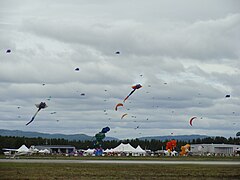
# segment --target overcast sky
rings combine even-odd
[[[2,129],[71,134],[82,133],[93,136],[105,126],[109,126],[112,130],[106,135],[118,138],[133,138],[147,136],[180,135],[202,134],[203,135],[233,137],[240,129],[240,42],[240,2],[236,0],[179,0],[125,0],[121,1],[107,0],[20,0],[0,0],[0,128]],[[135,91],[118,111],[114,110],[116,104],[121,102],[132,90],[131,86],[138,83],[142,84],[142,88]],[[25,125],[37,110],[35,103],[46,102],[48,107],[40,111],[35,120],[27,126]],[[189,119],[195,116],[197,117],[190,126]],[[9,48],[12,53],[5,53]],[[121,119],[124,113],[129,114]],[[231,97],[225,98],[228,93]],[[74,70],[79,67],[79,71]]]

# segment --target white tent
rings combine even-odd
[[[42,154],[50,154],[50,150],[46,149],[42,149],[42,150],[37,151]]]
[[[113,151],[112,147],[111,149],[106,148],[108,149],[104,150],[104,153],[109,153],[113,152]]]
[[[146,151],[144,150],[138,145],[137,148],[136,148],[134,153],[137,155],[141,155],[145,156],[146,155]]]
[[[128,143],[129,144],[125,144],[121,143],[121,144],[113,149],[113,152],[119,152],[130,153],[134,153],[136,151],[134,147],[133,147]]]
[[[83,151],[83,155],[85,156],[90,155],[94,155],[94,153],[95,149],[89,149],[91,148],[88,149]]]
[[[139,153],[146,153],[146,151],[144,150],[138,145],[136,149],[136,152]]]
[[[30,152],[33,153],[38,153],[39,151],[40,150],[34,147],[36,146],[31,146],[29,149]]]
[[[15,151],[21,153],[23,152],[25,153],[29,152],[29,149],[24,145],[23,145],[18,149]]]

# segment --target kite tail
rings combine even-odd
[[[32,118],[26,125],[26,126],[32,122],[35,118],[37,114],[41,109],[39,108]]]
[[[135,89],[131,91],[129,95],[125,98],[123,102],[124,102],[133,94],[136,89]]]

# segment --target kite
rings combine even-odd
[[[226,98],[230,98],[230,95],[228,94],[224,97]]]
[[[115,110],[116,112],[119,106],[123,106],[123,104],[122,103],[118,103],[115,107]]]
[[[11,53],[11,50],[9,49],[5,51],[7,52],[5,53]]]
[[[79,68],[75,68],[75,71],[79,71],[80,69]]]
[[[170,141],[166,143],[166,150],[170,150],[170,151],[174,150],[177,145],[176,146],[177,142],[176,140],[170,140]]]
[[[190,122],[191,127],[192,125],[193,120],[197,118],[197,116],[196,118],[195,116],[191,118],[189,124]]]
[[[102,141],[105,137],[105,133],[100,132],[96,134],[95,133],[95,137],[98,143],[101,142],[102,142]]]
[[[139,128],[139,127],[138,125],[135,129],[134,127],[135,130]]]
[[[121,119],[122,119],[128,114],[126,113],[122,115]]]
[[[85,96],[85,93],[81,93],[81,96]]]
[[[104,127],[101,132],[104,133],[106,133],[111,130],[110,129],[107,125],[107,127]]]
[[[40,110],[45,108],[48,107],[45,102],[41,102],[40,104],[36,104],[36,107],[39,109],[37,111],[32,118],[26,125],[26,126],[32,122],[33,121]]]
[[[94,144],[97,148],[100,147],[101,147],[101,143],[102,143],[104,138],[106,137],[105,134],[106,133],[110,131],[110,129],[107,125],[107,127],[105,127],[101,130],[102,131],[96,134],[95,135],[96,142]]]
[[[236,136],[240,136],[240,132],[238,132],[237,131]]]
[[[120,54],[120,52],[118,51],[116,51],[115,54]]]
[[[123,102],[125,102],[136,90],[141,88],[143,86],[141,84],[137,84],[133,86],[132,85],[132,89],[133,89],[129,94],[124,100]]]

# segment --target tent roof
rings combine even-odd
[[[127,153],[135,152],[136,151],[134,147],[133,147],[128,143],[129,144],[125,144],[121,143],[121,144],[113,149],[113,152],[129,152]]]
[[[139,144],[136,149],[136,152],[141,153],[146,153],[146,151],[141,148]]]
[[[24,145],[23,145],[18,149],[15,151],[19,152],[28,152],[30,150]]]

